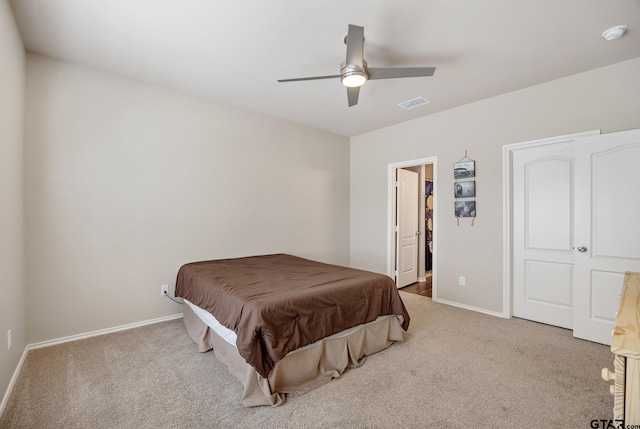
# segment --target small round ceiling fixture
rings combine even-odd
[[[356,66],[350,65],[341,64],[341,80],[342,84],[346,87],[358,87],[363,85],[369,78],[366,69],[367,63],[363,59],[363,69]]]
[[[606,30],[602,33],[602,37],[608,41],[615,40],[623,36],[627,29],[627,25],[617,25]]]
[[[358,71],[350,71],[342,75],[341,80],[342,84],[347,87],[358,87],[363,85],[367,80],[367,76],[364,72]]]

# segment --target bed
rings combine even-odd
[[[318,262],[285,254],[276,254],[190,263],[182,266],[177,274],[175,295],[184,299],[184,324],[190,336],[198,345],[201,352],[213,349],[215,355],[243,385],[243,405],[247,407],[265,405],[280,406],[288,396],[298,396],[339,376],[348,368],[362,365],[366,356],[389,347],[395,341],[403,341],[410,319],[393,280],[387,276],[366,271]]]

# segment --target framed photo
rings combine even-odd
[[[476,204],[475,199],[471,201],[463,201],[454,203],[455,215],[457,217],[476,217]]]
[[[454,179],[458,179],[475,177],[475,161],[467,161],[465,162],[461,162],[454,164]]]
[[[461,182],[454,182],[454,198],[463,198],[474,197],[476,196],[475,185],[475,181],[465,181]]]

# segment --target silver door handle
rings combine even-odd
[[[422,233],[420,231],[416,231],[415,235],[418,236]]]
[[[587,251],[587,247],[581,246],[577,248],[578,251],[583,253]]]

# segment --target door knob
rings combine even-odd
[[[578,247],[577,251],[578,249],[578,251],[583,253],[587,251],[587,247],[581,246],[579,247]]]

